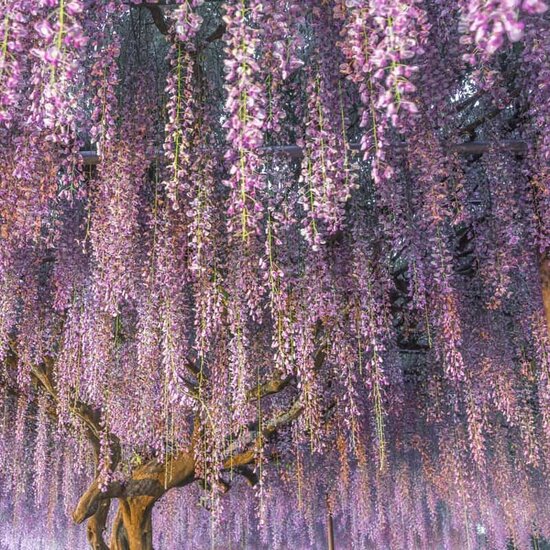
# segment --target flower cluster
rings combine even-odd
[[[262,43],[263,49],[263,57],[262,64],[267,74],[266,80],[267,112],[265,123],[265,131],[279,137],[284,127],[284,120],[286,116],[284,101],[284,88],[290,76],[303,66],[303,61],[298,57],[299,51],[304,42],[301,36],[294,31],[306,21],[298,3],[294,0],[281,4],[275,0],[269,0],[263,4],[263,26],[264,39]]]
[[[506,37],[512,42],[516,42],[522,39],[525,27],[525,23],[519,20],[520,10],[524,11],[528,14],[542,14],[549,8],[543,0],[471,0],[464,4],[463,19],[462,23],[465,34],[462,39],[462,44],[469,44],[474,43],[486,56],[490,56],[503,46]],[[474,54],[467,54],[466,59],[475,64],[475,58]]]
[[[344,135],[338,134],[326,104],[336,100],[334,91],[325,83],[320,75],[310,75],[307,90],[308,100],[307,111],[311,117],[307,124],[303,142],[304,148],[304,159],[302,163],[301,180],[303,186],[302,203],[304,210],[308,213],[303,233],[310,244],[317,247],[324,242],[325,237],[338,231],[342,226],[345,213],[345,206],[354,187],[354,176],[350,170],[349,146]]]
[[[34,29],[37,39],[37,46],[30,50],[30,54],[39,60],[39,64],[33,68],[32,82],[35,89],[35,103],[33,107],[35,123],[54,133],[50,139],[56,139],[54,134],[61,134],[56,138],[60,143],[68,140],[63,135],[66,127],[71,127],[74,119],[74,113],[76,109],[74,91],[70,89],[78,81],[79,53],[88,42],[83,32],[82,21],[84,6],[82,0],[61,1],[41,0],[40,5],[44,17],[34,23]]]
[[[35,56],[53,67],[52,73],[55,77],[55,69],[61,67],[69,61],[64,50],[72,48],[79,49],[87,43],[79,19],[84,9],[82,0],[61,1],[41,0],[39,5],[51,9],[47,17],[35,23],[34,30],[42,41],[41,46],[31,51]],[[69,65],[64,68],[71,70]]]
[[[29,33],[27,29],[28,18],[25,14],[25,6],[15,0],[4,6],[4,12],[2,22],[0,26],[0,123],[10,126],[14,117],[14,111],[20,98],[20,88],[22,84],[25,63],[21,54],[29,44]]]
[[[151,2],[108,0],[0,0],[0,408],[0,547],[9,549],[84,548],[86,532],[71,525],[74,502],[98,496],[102,508],[90,504],[89,536],[129,534],[136,504],[164,494],[146,521],[148,547],[188,549],[209,547],[322,548],[328,511],[340,546],[351,549],[384,548],[528,548],[550,534],[548,487],[550,483],[549,198],[549,22],[538,1],[264,0]],[[480,52],[468,68],[460,41],[461,9]],[[133,492],[148,494],[123,500],[114,525],[100,525],[110,499]],[[506,35],[523,43],[489,59]],[[217,29],[201,44],[201,16],[206,30]],[[165,44],[156,27],[169,28]]]
[[[195,124],[195,103],[192,89],[194,65],[190,53],[179,43],[172,44],[170,58],[172,69],[168,77],[166,91],[170,95],[167,107],[168,119],[165,129],[165,135],[164,150],[167,158],[171,163],[171,169],[165,185],[173,207],[178,208],[179,198],[186,198],[188,191],[190,165],[191,161],[192,135],[196,131]]]
[[[394,126],[399,128],[404,124],[400,119],[400,110],[413,114],[417,112],[417,107],[409,98],[411,93],[416,89],[410,79],[413,73],[418,69],[417,65],[411,64],[407,61],[423,53],[429,25],[426,14],[418,2],[410,2],[404,5],[401,1],[385,0],[380,0],[373,3],[370,14],[374,23],[370,39],[372,43],[369,59],[372,69],[372,78],[380,83],[383,87],[375,101],[376,108],[385,110],[385,117],[389,118]],[[405,112],[403,118],[407,118]]]
[[[117,59],[120,51],[116,35],[113,42],[98,50],[90,71],[90,85],[95,92],[92,101],[93,109],[91,114],[92,126],[90,130],[90,138],[97,143],[98,151],[103,152],[115,137],[117,110],[116,112],[117,102],[116,91],[118,83]]]
[[[418,108],[414,100],[415,85],[412,80],[418,69],[418,59],[423,53],[430,27],[424,8],[415,2],[404,4],[398,1],[367,2],[358,0],[351,3],[347,16],[344,20],[343,39],[338,43],[346,61],[341,66],[341,71],[358,86],[360,102],[360,118],[359,125],[362,130],[360,145],[365,160],[374,154],[372,162],[372,173],[382,205],[390,211],[395,220],[386,219],[387,235],[402,235],[402,222],[399,218],[400,206],[400,193],[396,188],[396,174],[395,163],[388,150],[391,139],[391,125],[403,133],[411,128]]]
[[[356,176],[352,168],[351,151],[346,129],[348,117],[344,101],[344,91],[337,79],[339,65],[341,60],[335,42],[326,41],[325,34],[335,35],[331,31],[338,24],[330,10],[320,7],[314,9],[314,26],[317,52],[313,59],[313,66],[307,69],[305,118],[306,122],[303,136],[298,142],[303,148],[304,155],[300,180],[302,184],[302,206],[307,215],[304,221],[303,233],[309,244],[316,248],[325,241],[327,235],[334,234],[343,227],[346,205],[356,185]]]
[[[526,43],[523,55],[524,73],[526,87],[530,92],[524,91],[529,105],[529,112],[532,122],[529,132],[535,144],[530,154],[531,186],[535,202],[535,213],[537,221],[535,236],[541,256],[549,255],[550,247],[550,229],[545,221],[550,212],[550,136],[545,130],[550,122],[550,106],[546,100],[550,91],[550,43],[548,18],[529,21],[526,31]]]
[[[143,182],[148,164],[142,148],[143,141],[140,145],[123,144],[119,142],[117,149],[111,154],[106,153],[109,162],[102,171],[97,197],[97,207],[92,214],[90,236],[97,268],[95,275],[97,291],[101,297],[102,308],[113,316],[117,314],[122,301],[131,299],[136,290],[134,285],[136,233],[140,187],[139,182]]]
[[[425,162],[418,175],[418,182],[422,190],[417,199],[423,202],[422,213],[418,222],[425,234],[429,245],[427,252],[427,263],[429,263],[431,276],[429,294],[433,301],[429,306],[435,313],[435,321],[439,343],[436,348],[440,360],[450,381],[463,380],[465,365],[461,350],[462,334],[459,304],[455,287],[455,276],[452,269],[453,258],[445,239],[445,224],[450,215],[448,208],[446,185],[446,177],[447,167],[440,150],[436,144],[432,142],[430,160]],[[415,148],[411,147],[411,154],[415,155]]]
[[[226,140],[229,146],[225,156],[229,169],[229,177],[226,184],[231,189],[228,213],[228,228],[234,234],[238,234],[244,239],[248,239],[250,234],[258,231],[262,210],[261,194],[264,187],[259,148],[263,145],[263,126],[266,115],[264,82],[258,77],[260,70],[257,57],[260,44],[260,31],[258,27],[262,19],[262,2],[255,0],[248,2],[243,0],[239,5],[228,4],[225,6],[226,42],[225,78],[227,95],[226,108],[228,118],[224,125],[227,130]]]
[[[204,0],[179,0],[180,5],[174,13],[176,35],[179,40],[192,47],[192,42],[201,26],[202,22],[202,18],[196,11],[204,2]]]

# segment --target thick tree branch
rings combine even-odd
[[[193,383],[184,377],[178,374],[178,378],[180,381],[185,387],[188,395],[194,399],[199,401],[199,398],[198,387]]]
[[[260,384],[256,387],[247,391],[247,400],[251,401],[263,398],[264,397],[278,393],[284,389],[295,379],[294,376],[290,376],[282,377],[280,373],[277,373],[272,379]]]
[[[460,134],[466,134],[473,135],[476,129],[485,123],[495,118],[510,105],[507,105],[503,107],[498,106],[494,108],[488,112],[483,114],[477,119],[466,126],[460,129]],[[519,90],[515,90],[509,94],[510,99],[514,99],[518,97],[520,92]]]
[[[105,542],[103,536],[106,529],[106,523],[110,506],[110,500],[105,500],[100,503],[94,515],[89,520],[87,526],[87,538],[90,545],[93,550],[109,550],[109,548]]]
[[[99,512],[102,502],[109,499],[118,498],[122,503],[147,498],[148,506],[151,505],[170,489],[186,485],[196,480],[193,450],[189,452],[181,452],[173,459],[163,463],[153,460],[135,470],[130,479],[124,482],[112,482],[102,489],[99,480],[95,479],[79,501],[73,515],[74,522],[79,523]],[[223,463],[223,469],[231,469],[244,476],[251,485],[257,484],[257,476],[246,466],[255,461],[257,448],[261,443],[263,438],[267,438],[281,428],[291,423],[302,413],[303,407],[299,396],[292,404],[288,410],[275,416],[259,425],[252,426],[244,438],[238,438],[227,449],[225,453],[226,458]],[[289,385],[293,377],[278,375],[251,390],[248,395],[249,399],[256,399],[279,392]],[[318,343],[318,347],[314,357],[314,366],[316,370],[320,369],[326,357],[325,344],[321,342],[323,326],[320,321],[315,327],[315,338]],[[192,363],[188,362],[186,366],[195,376],[199,374]],[[199,425],[196,421],[192,441],[196,441]],[[244,448],[243,452],[237,452]]]
[[[184,365],[188,372],[192,374],[192,375],[196,377],[200,374],[200,370],[192,361],[188,360],[187,360]]]
[[[151,14],[154,23],[161,34],[165,36],[169,34],[170,28],[168,23],[164,15],[163,8],[178,7],[179,4],[171,5],[163,2],[150,3],[146,1],[139,4],[133,4],[132,6],[134,7],[147,9]],[[225,32],[227,26],[223,23],[220,23],[214,31],[205,38],[205,43],[208,44],[221,38]]]
[[[280,428],[288,425],[299,417],[303,410],[303,406],[300,398],[297,398],[288,410],[263,423],[261,427],[261,432],[257,427],[249,431],[244,438],[239,439],[230,444],[226,450],[225,455],[230,455],[223,463],[224,469],[231,469],[241,466],[245,466],[253,462],[256,456],[256,449],[263,438],[267,438],[274,433]],[[234,454],[240,449],[252,446],[252,447],[242,453]]]
[[[471,105],[477,102],[487,91],[482,89],[476,92],[471,96],[466,99],[460,103],[454,106],[456,112],[460,112],[467,108]]]
[[[114,498],[125,499],[132,499],[142,497],[151,497],[156,500],[169,490],[176,487],[182,487],[194,481],[195,462],[192,453],[182,452],[172,459],[163,464],[153,460],[135,470],[130,479],[124,482],[110,482],[102,491],[99,480],[95,479],[79,501],[73,513],[73,518],[76,523],[81,523],[95,513],[101,501]]]
[[[302,399],[298,396],[288,410],[261,424],[257,423],[251,426],[245,437],[235,439],[226,450],[225,455],[231,455],[223,463],[224,469],[232,469],[248,465],[254,461],[256,456],[256,450],[263,440],[273,434],[280,428],[290,424],[299,417],[303,410]],[[318,346],[314,356],[314,368],[317,372],[323,365],[326,358],[326,347],[323,337],[324,327],[322,321],[317,321],[314,337]],[[288,385],[292,377],[281,379],[276,377],[252,391],[260,392],[260,398],[263,389],[265,395],[279,391]],[[247,450],[236,454],[232,454],[243,448]]]
[[[100,446],[100,435],[102,430],[99,412],[93,409],[85,403],[77,399],[78,400],[71,400],[69,407],[70,412],[80,419],[86,428],[86,432],[93,449],[97,464],[99,462]],[[31,374],[48,395],[57,403],[58,397],[53,381],[53,367],[54,363],[52,358],[45,357],[43,364],[31,366]],[[116,436],[109,434],[110,450],[111,451],[110,458],[111,468],[114,469],[119,462],[121,453],[120,442]]]
[[[169,29],[163,14],[162,9],[158,6],[153,5],[149,4],[142,5],[147,8],[150,12],[152,16],[154,22],[160,33],[164,35],[168,35]]]
[[[74,400],[69,406],[70,412],[79,418],[85,427],[87,436],[92,446],[96,462],[99,463],[101,426],[99,413],[80,400]],[[91,547],[95,550],[109,550],[103,538],[110,504],[108,500],[93,505],[88,516],[87,536]],[[43,363],[31,366],[30,374],[35,384],[51,397],[53,403],[58,403],[58,394],[54,382],[54,361],[50,356],[46,356]],[[120,445],[117,438],[110,434],[111,450],[111,465],[116,465],[120,458]],[[7,369],[16,369],[18,359],[16,344],[12,343],[6,363]],[[52,406],[48,412],[54,419],[58,417],[56,408]]]
[[[94,410],[88,405],[80,400],[71,400],[69,407],[70,412],[81,420],[86,428],[88,437],[95,453],[99,452],[99,442],[101,429],[100,415],[99,411]],[[54,359],[50,356],[46,356],[42,363],[31,365],[30,373],[33,380],[47,395],[51,397],[54,403],[59,403],[58,395],[54,381]],[[9,370],[15,370],[18,360],[17,348],[16,343],[12,342],[10,346],[10,352],[6,360],[6,365]],[[111,440],[113,457],[114,462],[118,462],[118,458],[120,455],[120,443],[116,437],[111,436]],[[57,415],[56,411],[52,409],[52,414]]]

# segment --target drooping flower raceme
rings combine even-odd
[[[258,230],[262,211],[261,195],[264,185],[259,148],[263,145],[263,137],[262,128],[266,114],[265,107],[265,91],[264,82],[257,77],[260,70],[257,58],[260,46],[260,28],[263,10],[262,3],[256,0],[248,2],[244,0],[238,4],[225,4],[226,44],[225,76],[227,96],[226,107],[228,118],[224,125],[227,130],[226,140],[229,146],[225,158],[229,167],[229,176],[227,184],[231,191],[230,196],[228,227],[232,233],[246,239]]]
[[[550,400],[548,322],[548,251],[548,19],[539,1],[263,0],[149,2],[112,0],[0,1],[0,485],[0,546],[10,549],[85,548],[88,534],[99,548],[107,530],[121,548],[130,532],[166,550],[217,547],[322,548],[329,512],[337,541],[345,548],[472,548],[476,545],[528,548],[550,534],[548,499]],[[120,498],[121,513],[101,515]],[[86,529],[72,524],[91,517]]]
[[[503,46],[506,38],[512,42],[518,42],[523,36],[525,23],[519,19],[521,11],[530,14],[542,14],[549,8],[544,0],[470,0],[464,3],[462,24],[465,35],[462,40],[463,44],[475,43],[478,48],[487,56],[492,55]],[[475,63],[475,57],[471,54],[466,58]]]

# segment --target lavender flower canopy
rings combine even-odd
[[[0,0],[0,515],[0,549],[190,550],[210,548],[291,549],[542,549],[550,532],[550,11],[543,0]]]

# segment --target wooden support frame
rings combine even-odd
[[[527,153],[529,146],[528,142],[521,140],[504,140],[498,142],[482,141],[478,141],[450,144],[446,145],[446,150],[452,154],[454,153],[464,155],[475,154],[482,154],[492,151],[504,151],[512,153],[521,154]],[[260,150],[267,155],[286,156],[296,159],[301,159],[303,156],[303,150],[297,145],[282,145],[265,147]],[[101,163],[101,157],[98,152],[90,150],[80,151],[85,166],[91,166]],[[350,144],[351,150],[360,151],[360,144]],[[158,154],[153,156],[150,160],[160,159],[163,155],[159,152]]]

